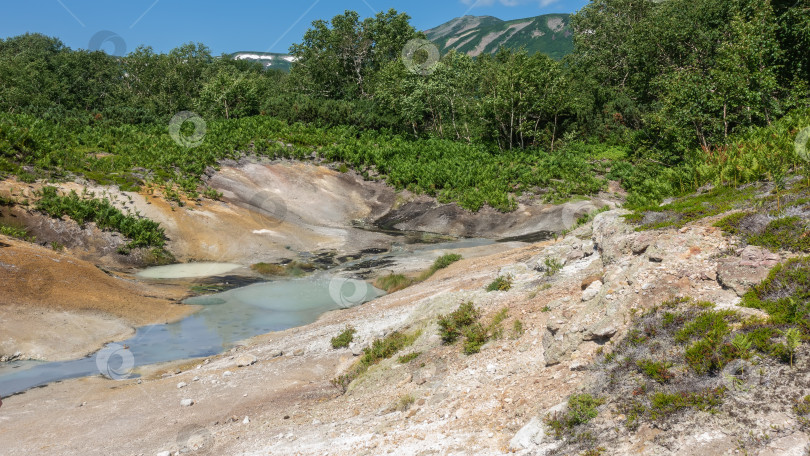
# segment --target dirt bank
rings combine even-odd
[[[182,290],[170,288],[158,288],[104,272],[91,263],[36,245],[0,235],[0,316],[3,326],[0,342],[0,355],[12,355],[16,352],[22,352],[23,356],[37,359],[60,360],[80,357],[99,348],[107,341],[122,339],[132,334],[137,326],[176,320],[192,312],[194,308],[180,304],[176,300],[182,296]]]
[[[330,313],[311,325],[261,336],[224,355],[149,372],[141,382],[131,379],[118,382],[96,378],[66,381],[4,400],[0,439],[7,454],[20,456],[45,445],[51,454],[154,454],[179,451],[193,442],[205,443],[207,454],[322,454],[347,455],[406,454],[503,454],[513,450],[526,455],[556,443],[537,418],[592,381],[588,370],[598,351],[624,336],[635,314],[677,294],[715,301],[723,308],[737,308],[738,294],[718,283],[716,271],[729,261],[742,261],[719,231],[705,224],[650,233],[636,233],[623,222],[618,210],[604,213],[563,240],[521,247],[489,256],[462,260],[422,283],[356,308]],[[488,323],[501,309],[507,309],[503,337],[486,344],[478,354],[464,355],[459,344],[444,345],[437,334],[436,316],[456,309],[462,302],[474,302]],[[374,366],[344,393],[330,382],[348,369],[362,349],[387,333],[422,330],[414,345],[400,353],[417,353],[415,359],[401,364],[395,356]],[[701,424],[666,441],[670,450],[689,447],[691,454],[709,454],[718,443],[714,433],[722,432],[722,421]],[[644,428],[620,438],[621,455],[654,445]],[[349,324],[358,329],[352,346],[334,350],[329,341]],[[486,292],[484,288],[497,276],[512,275],[512,288],[507,291]],[[792,436],[800,426],[794,417],[779,424],[778,438]],[[547,274],[548,258],[564,264],[561,270]],[[521,320],[522,332],[512,332],[514,320]],[[733,443],[738,436],[729,433],[722,442]],[[756,432],[776,422],[764,420]],[[192,406],[181,406],[182,399],[192,399]],[[51,418],[55,412],[61,417],[58,424]],[[757,448],[768,450],[768,441]],[[712,439],[700,439],[709,431]]]

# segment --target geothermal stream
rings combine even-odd
[[[184,303],[202,307],[199,311],[175,323],[150,325],[138,328],[134,337],[107,346],[94,354],[80,359],[56,362],[19,361],[0,364],[0,398],[58,381],[101,374],[114,379],[137,377],[132,369],[144,365],[216,355],[228,349],[238,342],[258,335],[313,323],[325,312],[359,305],[385,294],[364,281],[350,278],[354,271],[398,263],[401,267],[414,269],[430,263],[439,251],[452,251],[489,245],[496,241],[484,239],[467,239],[458,241],[406,247],[394,246],[391,252],[369,256],[302,278],[286,278],[254,284],[215,294],[189,298]],[[137,275],[146,279],[170,279],[221,276],[242,267],[237,264],[215,263],[191,263],[148,268]]]

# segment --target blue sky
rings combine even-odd
[[[127,53],[140,45],[152,46],[155,50],[164,52],[189,41],[205,43],[216,54],[245,50],[275,52],[286,52],[291,44],[299,41],[312,21],[318,19],[328,19],[348,9],[357,11],[364,17],[392,8],[409,13],[416,29],[427,29],[464,14],[494,16],[507,20],[549,13],[574,12],[586,4],[587,0],[326,0],[272,1],[248,0],[227,2],[215,1],[143,0],[114,1],[90,0],[31,0],[17,1],[5,0],[0,18],[0,37],[4,38],[30,32],[36,32],[58,37],[70,48],[88,48],[93,36],[108,30],[121,38],[104,40],[101,34],[97,40],[103,42],[101,48],[111,53],[119,53],[125,45]],[[116,41],[119,51],[115,51]]]

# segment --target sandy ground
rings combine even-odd
[[[258,337],[240,349],[208,359],[141,368],[140,377],[115,381],[95,377],[59,382],[5,399],[0,410],[0,447],[4,455],[59,454],[149,455],[191,447],[187,437],[206,443],[203,454],[375,454],[394,451],[400,441],[408,441],[408,454],[435,451],[466,454],[469,441],[479,439],[478,454],[499,454],[527,416],[565,396],[575,384],[567,367],[544,368],[541,334],[548,317],[541,309],[550,300],[578,291],[578,279],[545,293],[487,293],[482,290],[503,268],[544,251],[544,243],[521,248],[516,242],[470,249],[463,260],[441,271],[427,281],[353,309],[329,313],[311,325]],[[165,226],[170,251],[181,261],[224,261],[245,264],[289,258],[299,252],[325,250],[352,254],[364,248],[389,248],[392,236],[357,228],[402,207],[402,214],[420,213],[415,227],[452,227],[515,234],[573,223],[578,213],[594,207],[580,201],[565,210],[538,205],[516,211],[505,224],[502,213],[475,214],[416,198],[403,201],[382,183],[362,183],[353,175],[311,165],[284,163],[240,163],[222,167],[208,182],[223,193],[223,200],[190,202],[182,209],[155,196],[91,187],[97,193],[107,192],[120,207],[139,212]],[[99,348],[104,342],[129,337],[134,326],[177,320],[195,309],[176,303],[189,289],[135,281],[114,253],[115,239],[106,235],[91,255],[86,246],[100,235],[93,227],[69,227],[70,221],[43,220],[43,233],[68,227],[83,240],[62,253],[2,236],[0,248],[0,351],[24,351],[24,357],[52,360],[74,358]],[[468,357],[440,343],[432,320],[471,299],[489,316],[504,306],[525,322],[526,334],[490,344],[480,356]],[[331,384],[375,338],[402,328],[424,331],[412,350],[425,352],[407,366],[389,360],[344,394]],[[333,351],[328,341],[349,324],[359,329],[353,348]],[[439,251],[396,263],[389,272],[415,272],[425,267]],[[2,182],[0,189],[24,198],[35,188]],[[409,411],[394,411],[402,395],[412,395],[416,405]],[[259,361],[247,367],[236,366],[244,351]],[[535,391],[553,387],[555,394],[538,401]],[[63,190],[84,188],[78,184],[61,184]],[[181,399],[193,399],[193,406],[180,406]]]
[[[296,454],[290,449],[300,443],[302,454],[350,454],[363,435],[340,439],[342,426],[368,428],[369,437],[390,433],[393,440],[407,437],[397,430],[403,415],[379,417],[377,413],[391,405],[392,388],[408,374],[405,365],[378,371],[344,396],[330,381],[355,359],[350,349],[333,350],[328,340],[348,324],[358,327],[357,344],[364,345],[379,335],[453,308],[466,296],[481,294],[481,289],[501,267],[539,252],[542,247],[532,246],[480,258],[462,260],[419,285],[348,310],[328,313],[312,325],[257,337],[244,346],[205,361],[201,360],[144,368],[141,379],[114,381],[97,377],[64,381],[5,399],[0,415],[0,444],[8,455],[22,455],[37,451],[58,454],[152,455],[164,451],[177,451],[184,446],[184,430],[192,429],[215,445],[210,454]],[[450,347],[436,347],[436,338],[426,333],[421,343],[433,352],[419,360],[426,366],[418,370],[433,379],[417,387],[415,379],[405,390],[441,410],[453,389],[451,373],[463,368],[473,374],[476,367],[485,377],[490,358],[506,351],[528,350],[541,358],[535,332],[529,329],[523,340],[506,340],[486,350],[490,356],[473,359],[457,353]],[[491,429],[481,430],[464,421],[445,429],[473,438],[479,432],[492,433],[492,450],[497,450],[515,426],[514,413],[519,408],[523,414],[537,405],[528,403],[527,387],[535,384],[536,377],[511,375],[508,371],[524,367],[499,365],[498,381],[486,388],[498,385],[500,402],[512,393],[516,409],[495,407],[490,413]],[[507,297],[494,293],[483,307],[488,310],[524,301],[525,295]],[[235,365],[243,352],[256,356],[259,362],[246,368]],[[389,383],[384,394],[375,395],[372,389],[381,382]],[[332,437],[337,445],[328,452],[322,444]],[[190,407],[182,407],[179,402],[188,397],[196,402]],[[435,416],[431,411],[431,420],[454,421],[454,417]],[[302,426],[308,429],[306,435],[299,434]],[[36,434],[26,431],[37,427]],[[178,389],[180,381],[188,385]]]
[[[0,235],[0,320],[3,328],[0,338],[0,355],[11,355],[21,351],[25,358],[56,360],[73,359],[94,351],[110,340],[121,340],[134,333],[134,327],[177,320],[194,311],[194,307],[179,304],[176,300],[184,294],[176,288],[159,288],[104,272],[92,264],[46,248]]]

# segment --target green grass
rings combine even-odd
[[[572,435],[575,427],[586,423],[598,416],[598,412],[597,408],[604,403],[604,399],[592,396],[591,394],[584,393],[570,396],[568,400],[567,408],[565,412],[545,417],[544,421],[553,431],[557,439]]]
[[[283,265],[261,262],[260,263],[256,263],[250,266],[251,269],[263,275],[268,276],[283,276],[287,274],[287,270]]]
[[[662,206],[656,204],[639,207],[632,213],[624,216],[629,222],[638,224],[638,230],[644,230],[666,228],[670,227],[679,228],[689,223],[708,217],[727,212],[749,201],[753,193],[753,189],[739,190],[731,187],[721,186],[703,194],[681,197],[670,203]],[[648,223],[642,223],[644,216],[649,213],[658,213],[660,220]]]
[[[545,270],[545,275],[549,277],[554,275],[560,271],[563,267],[563,264],[556,258],[547,258],[544,260]]]
[[[412,345],[422,334],[421,329],[411,333],[406,333],[395,331],[381,339],[375,339],[370,347],[365,348],[361,357],[353,366],[349,368],[348,372],[333,379],[332,383],[344,391],[347,389],[351,382],[363,375],[368,369],[386,359],[390,358],[400,351]]]
[[[115,208],[107,198],[98,199],[91,193],[80,195],[73,191],[66,195],[59,194],[55,187],[43,187],[38,196],[40,197],[35,206],[37,210],[56,218],[67,216],[81,225],[94,221],[100,229],[109,229],[119,232],[130,240],[126,247],[130,248],[143,247],[153,247],[162,248],[166,241],[164,231],[160,224],[146,218],[130,214],[123,214],[119,209]]]
[[[640,371],[650,378],[660,383],[667,383],[673,376],[669,369],[672,367],[672,363],[664,361],[654,361],[645,359],[636,361],[636,363]]]
[[[480,311],[476,308],[472,302],[461,303],[458,309],[447,315],[438,317],[439,334],[445,344],[450,344],[454,342],[463,335],[465,328],[472,325],[477,322],[481,315]]]
[[[769,314],[772,323],[778,325],[798,325],[806,331],[810,331],[808,320],[810,316],[810,257],[804,257],[791,259],[774,267],[770,272],[767,278],[747,292],[743,297],[741,305],[762,310]]]
[[[458,309],[449,314],[438,316],[439,334],[444,344],[451,344],[463,337],[462,349],[465,354],[471,355],[479,352],[482,346],[491,340],[503,337],[503,329],[501,324],[508,318],[508,309],[504,308],[496,313],[489,324],[485,326],[480,321],[482,315],[472,302],[461,303]],[[512,332],[518,336],[523,332],[522,324],[517,319]]]
[[[443,269],[447,267],[453,263],[458,261],[462,259],[462,255],[450,253],[441,256],[436,259],[429,269],[420,274],[415,281],[423,281],[435,274],[438,270]]]
[[[763,233],[749,236],[747,240],[749,244],[762,246],[774,250],[788,250],[794,252],[810,252],[810,238],[807,223],[799,217],[795,216],[790,216],[777,219],[768,223]]]
[[[508,275],[506,276],[500,276],[495,279],[486,287],[486,291],[490,292],[493,291],[507,291],[511,289],[512,285],[512,277]]]
[[[381,277],[375,281],[374,286],[387,292],[390,293],[401,290],[409,286],[413,283],[413,280],[402,274],[392,274],[394,273]]]
[[[205,187],[201,178],[208,167],[216,167],[220,160],[238,158],[248,151],[264,157],[310,160],[313,153],[327,162],[338,162],[367,176],[376,174],[396,189],[434,196],[442,202],[456,202],[466,209],[476,211],[486,205],[501,211],[510,211],[516,208],[516,197],[541,187],[549,200],[563,200],[575,195],[590,195],[599,192],[606,184],[605,179],[594,176],[588,150],[559,148],[552,153],[539,149],[493,152],[489,145],[433,138],[413,139],[409,136],[371,130],[360,131],[352,127],[321,127],[299,123],[290,124],[268,116],[259,116],[209,121],[204,142],[192,151],[174,143],[163,124],[73,126],[44,121],[34,116],[0,113],[0,158],[23,160],[22,164],[35,165],[51,178],[73,174],[87,177],[100,184],[120,186],[129,189],[150,186],[166,189],[168,199],[180,201],[179,191],[195,199]],[[150,172],[136,174],[131,170],[139,168]]]
[[[408,354],[404,355],[398,357],[398,362],[401,364],[406,364],[415,359],[421,355],[421,352],[413,352]]]
[[[253,264],[250,268],[258,273],[268,277],[279,276],[285,276],[298,277],[311,272],[317,269],[317,267],[311,263],[307,263],[296,261],[291,261],[290,263],[284,264],[267,263],[263,262]]]
[[[653,394],[650,399],[649,415],[652,420],[659,420],[667,417],[677,412],[687,408],[701,411],[710,411],[715,410],[722,404],[722,400],[725,394],[725,388],[721,387],[714,389],[707,388],[699,392],[689,393],[685,392],[677,393],[670,393],[658,392]]]
[[[30,236],[28,232],[25,228],[3,224],[0,224],[0,234],[19,239],[29,242],[35,242],[36,240],[35,236]]]
[[[333,349],[343,348],[347,348],[353,340],[356,333],[356,329],[350,326],[349,326],[339,334],[332,338],[330,342]]]

